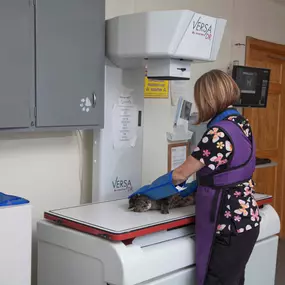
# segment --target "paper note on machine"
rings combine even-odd
[[[113,144],[115,149],[131,147],[134,147],[136,143],[137,137],[138,115],[138,110],[133,106],[125,106],[115,105],[112,113],[113,119]]]

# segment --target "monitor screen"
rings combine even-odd
[[[258,107],[265,108],[267,104],[268,90],[269,86],[270,74],[270,70],[266,69],[252,67],[242,66],[234,66],[233,71],[233,78],[237,84],[240,89],[241,94],[240,99],[236,102],[235,106],[240,107]]]

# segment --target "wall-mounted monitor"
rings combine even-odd
[[[240,89],[241,95],[239,100],[234,105],[237,107],[250,107],[265,108],[267,104],[268,91],[269,87],[270,77],[270,70],[268,69],[252,67],[244,66],[234,66],[233,69],[232,76],[235,81]]]

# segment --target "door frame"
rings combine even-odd
[[[245,62],[246,67],[250,61],[250,54],[252,47],[256,50],[264,51],[269,53],[273,53],[274,55],[268,58],[273,59],[284,61],[282,71],[282,76],[283,80],[282,81],[283,83],[281,87],[281,95],[285,96],[285,45],[283,45],[266,41],[247,36],[246,39]],[[278,167],[280,167],[280,173],[279,175],[281,180],[277,185],[278,188],[278,184],[281,185],[281,190],[276,189],[275,193],[278,193],[278,197],[280,195],[282,205],[280,210],[281,230],[280,236],[285,238],[285,210],[284,212],[285,204],[285,197],[284,193],[285,185],[285,178],[283,174],[285,169],[285,131],[283,131],[282,136],[282,141],[281,148],[282,146],[281,157],[282,165]],[[285,114],[283,118],[285,120]],[[269,93],[271,88],[271,90],[272,86],[269,90]],[[285,101],[284,97],[283,102]],[[284,121],[283,127],[285,123]],[[285,107],[284,110],[285,112]]]

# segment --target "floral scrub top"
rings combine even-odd
[[[249,181],[227,189],[225,197],[222,202],[220,216],[218,220],[217,234],[242,233],[260,225],[260,218],[258,206],[253,196],[254,190],[253,180]],[[204,135],[197,148],[193,151],[192,156],[203,163],[206,166],[213,170],[226,168],[232,154],[232,145],[231,140],[223,130],[214,126],[208,130]],[[252,138],[252,133],[251,128],[247,120],[241,116],[231,116],[225,120],[231,120],[241,128],[246,136],[251,140]]]

